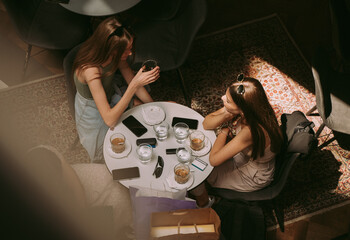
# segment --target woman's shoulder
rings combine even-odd
[[[83,74],[99,73],[101,72],[101,67],[95,66],[88,66],[84,67],[79,71]]]
[[[236,137],[240,136],[239,137],[240,139],[248,142],[252,142],[253,137],[251,131],[250,127],[246,125],[242,124],[240,126],[241,128],[239,132],[237,133]]]
[[[75,71],[77,72],[75,73],[79,81],[83,83],[87,83],[90,79],[91,80],[102,77],[101,76],[101,69],[98,67],[94,66],[91,66],[83,68],[79,71]]]

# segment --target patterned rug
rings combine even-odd
[[[50,77],[14,87],[0,90],[0,141],[4,144],[8,144],[10,148],[21,149],[24,151],[34,146],[42,144],[53,146],[59,150],[65,157],[69,163],[78,163],[89,162],[89,158],[85,150],[80,143],[76,143],[78,138],[75,123],[69,111],[67,99],[67,91],[66,82],[63,75],[58,75]]]
[[[260,80],[265,90],[279,120],[282,113],[290,113],[298,109],[305,113],[316,104],[314,92],[314,82],[310,66],[305,59],[277,15],[267,17],[197,38],[194,43],[187,61],[181,68],[182,73],[192,98],[191,107],[205,116],[223,106],[221,97],[238,74],[242,72],[246,75]],[[297,161],[293,169],[280,199],[280,203],[284,205],[285,211],[285,221],[289,221],[304,215],[327,209],[335,205],[344,203],[350,196],[350,153],[340,148],[336,141],[321,150],[314,150],[308,158]],[[152,95],[158,100],[172,100],[185,104],[176,74],[173,73],[162,77],[152,88]],[[321,134],[319,145],[332,136],[331,131],[326,127]],[[320,117],[309,117],[315,124],[316,132],[322,121]],[[276,225],[272,218],[268,218],[268,226]]]
[[[182,73],[187,84],[192,100],[191,107],[204,116],[222,107],[221,97],[225,90],[236,77],[238,73],[242,72],[247,76],[256,78],[261,81],[279,120],[281,114],[300,110],[305,113],[315,104],[313,77],[310,68],[277,16],[271,16],[208,35],[199,37],[195,40],[187,61],[181,68]],[[16,87],[0,90],[0,141],[5,144],[19,146],[26,148],[40,144],[48,144],[57,148],[71,164],[83,162],[89,162],[87,153],[80,144],[75,142],[77,137],[74,121],[69,112],[66,93],[66,84],[63,75],[57,75],[49,78],[36,81]],[[314,150],[307,159],[301,159],[295,164],[279,202],[284,205],[286,222],[297,218],[336,206],[350,199],[350,176],[349,165],[350,153],[340,148],[336,142],[321,150]],[[161,72],[161,78],[151,85],[151,95],[156,100],[170,100],[184,104],[184,100],[176,71]],[[316,124],[315,131],[319,127],[321,120],[318,116],[308,118]],[[325,127],[320,143],[326,140],[327,136],[331,131]],[[271,216],[267,216],[268,227],[276,224]]]

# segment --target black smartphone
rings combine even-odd
[[[198,127],[198,120],[194,119],[186,118],[177,117],[173,117],[172,124],[173,127],[176,123],[181,122],[186,123],[189,127],[191,129],[197,129]]]
[[[128,167],[130,168],[114,169],[112,170],[113,180],[116,180],[129,179],[141,177],[140,176],[139,168],[137,167]]]
[[[176,154],[176,148],[171,148],[173,149],[166,149],[166,154]]]
[[[141,138],[136,140],[136,145],[138,146],[142,143],[146,143],[150,145],[154,148],[157,142],[156,138]]]
[[[138,137],[142,136],[143,134],[147,132],[147,128],[138,121],[134,116],[130,115],[130,116],[123,120],[122,123]]]

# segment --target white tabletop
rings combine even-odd
[[[79,14],[91,16],[103,16],[112,15],[126,10],[132,7],[141,1],[142,0],[70,0],[68,4],[65,4],[61,3],[61,7],[62,6],[71,11]]]
[[[170,188],[166,181],[166,177],[173,172],[173,168],[178,162],[177,158],[175,154],[167,155],[165,151],[168,148],[177,148],[183,145],[177,143],[172,129],[171,124],[173,117],[177,117],[190,118],[199,120],[198,130],[202,131],[211,142],[213,144],[216,138],[214,131],[210,130],[204,130],[202,124],[204,117],[192,109],[179,104],[167,102],[154,102],[135,107],[125,112],[121,117],[114,130],[108,130],[104,142],[104,146],[103,150],[104,154],[105,162],[110,172],[114,169],[139,166],[140,174],[140,178],[124,180],[120,180],[120,183],[127,187],[132,185],[144,187],[161,190],[173,191],[177,191],[176,189]],[[157,141],[157,146],[153,150],[152,161],[146,164],[142,164],[138,158],[136,151],[136,140],[137,138],[121,121],[130,115],[132,115],[142,123],[147,128],[147,132],[139,138],[147,138],[156,137],[152,126],[147,125],[144,121],[142,115],[142,107],[147,106],[148,105],[154,105],[159,106],[164,109],[166,116],[165,121],[170,125],[170,132],[167,139],[163,141]],[[116,132],[123,133],[132,146],[131,152],[127,157],[118,159],[112,157],[108,148],[110,148],[110,144],[109,137]],[[194,183],[187,189],[190,190],[197,186],[207,178],[213,168],[209,163],[209,153],[199,158],[208,163],[208,165],[204,171],[198,169],[191,165],[191,170],[194,177]],[[164,168],[161,177],[155,178],[152,174],[157,163],[158,155],[162,157],[164,161]]]

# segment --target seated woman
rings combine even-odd
[[[77,130],[82,144],[89,154],[91,161],[96,162],[103,161],[102,148],[105,135],[108,129],[114,127],[122,114],[127,108],[137,104],[152,102],[153,100],[147,91],[144,86],[153,82],[159,78],[159,66],[150,71],[144,72],[142,67],[135,76],[127,61],[128,55],[132,55],[134,40],[133,35],[113,17],[110,17],[101,22],[90,38],[82,43],[73,65],[74,82],[76,86],[77,92],[75,100],[75,117]],[[125,90],[119,85],[114,86],[114,74],[118,69],[128,85]],[[137,98],[133,98],[135,94]]]
[[[60,208],[48,209],[43,202],[41,210],[50,213],[42,216],[44,218],[49,216],[56,225],[62,219],[73,224],[71,227],[80,233],[92,237],[88,239],[135,239],[133,224],[131,200],[128,189],[118,182],[113,180],[112,176],[104,164],[90,164],[83,163],[70,165],[58,151],[54,147],[45,145],[39,145],[29,150],[25,156],[27,169],[35,181],[36,178],[38,184],[44,192],[48,193],[51,197],[47,199],[52,201],[53,206],[60,206]]]
[[[261,83],[257,80],[240,74],[235,82],[227,89],[226,93],[222,98],[224,107],[206,116],[203,123],[204,129],[215,129],[225,123],[229,122],[234,123],[235,134],[228,128],[224,128],[220,130],[210,153],[210,164],[215,167],[206,181],[213,187],[225,188],[243,192],[255,191],[263,188],[270,184],[273,179],[275,164],[275,156],[279,152],[282,145],[282,136],[274,111],[269,103],[266,95]],[[209,198],[203,183],[191,192],[196,198],[198,207],[202,207],[208,205]]]

